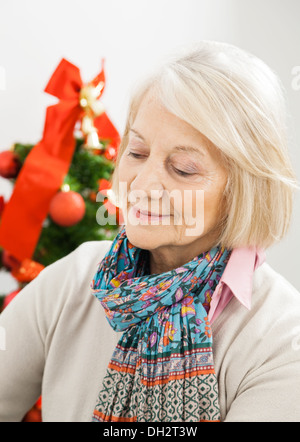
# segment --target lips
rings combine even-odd
[[[133,210],[136,216],[139,217],[144,216],[142,217],[157,218],[169,217],[170,215],[161,214],[157,214],[150,212],[146,210],[142,210],[137,207],[132,207]]]
[[[150,212],[144,211],[142,211],[138,209],[139,212],[143,215],[151,217],[151,216],[158,217],[169,216],[167,215],[155,214]]]

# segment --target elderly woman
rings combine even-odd
[[[36,279],[24,288],[2,314],[0,324],[6,332],[6,351],[0,351],[0,417],[2,421],[21,420],[24,414],[42,393],[44,421],[198,422],[204,421],[300,421],[300,293],[265,261],[265,249],[284,237],[290,224],[294,191],[298,185],[289,159],[286,141],[284,99],[278,78],[261,60],[229,44],[203,41],[166,62],[143,82],[133,95],[113,179],[113,188],[117,203],[123,210],[125,223],[113,241],[86,242],[67,256],[44,269]]]

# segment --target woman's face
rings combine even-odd
[[[128,239],[134,246],[153,251],[159,251],[167,256],[170,250],[172,257],[168,259],[176,265],[181,261],[186,262],[201,253],[210,249],[216,236],[223,204],[222,200],[227,178],[225,167],[220,163],[220,154],[209,140],[191,126],[166,110],[149,90],[143,99],[129,133],[129,141],[119,163],[119,183],[121,191],[120,204],[123,211]],[[143,215],[138,211],[149,212],[152,216]]]

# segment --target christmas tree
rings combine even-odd
[[[0,266],[11,273],[18,284],[18,289],[9,294],[0,294],[0,311],[4,309],[23,287],[33,280],[44,268],[71,252],[84,242],[107,239],[112,240],[116,235],[123,220],[119,210],[110,199],[111,177],[114,170],[117,151],[120,139],[117,131],[108,117],[100,100],[105,84],[105,79],[102,60],[102,71],[89,83],[84,85],[81,80],[78,68],[63,58],[44,90],[58,97],[60,101],[47,109],[43,138],[37,145],[16,142],[9,150],[0,153],[0,175],[13,183],[12,197],[6,202],[0,194]],[[24,421],[40,421],[40,400],[26,417]],[[97,222],[100,207],[103,219],[102,223]]]
[[[119,209],[114,207],[107,197],[107,191],[110,187],[110,179],[114,169],[114,163],[105,149],[104,154],[99,154],[92,153],[84,148],[84,138],[75,138],[76,144],[74,155],[68,172],[64,178],[61,188],[50,202],[49,213],[43,224],[41,234],[33,255],[32,260],[45,266],[49,265],[72,251],[79,245],[85,241],[109,239],[115,237],[120,218]],[[18,164],[17,169],[21,169],[24,162],[33,145],[15,143],[11,151],[4,151],[3,154],[10,153],[12,161]],[[96,222],[97,209],[103,204],[107,207],[106,217],[116,214],[117,225],[109,224],[101,226]],[[15,258],[2,247],[2,256],[1,265],[9,270],[15,267]],[[0,175],[5,176],[3,164],[2,156],[0,153]],[[0,206],[0,226],[1,224],[1,214],[4,210],[5,204],[2,196]],[[103,196],[104,201],[100,203],[96,201],[99,191]],[[9,177],[10,181],[15,182],[17,175],[13,178]]]

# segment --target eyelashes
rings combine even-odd
[[[176,174],[177,174],[183,177],[187,177],[192,176],[197,174],[195,172],[189,173],[191,172],[186,172],[178,169],[173,166],[172,167],[172,168]],[[131,151],[129,151],[127,155],[135,159],[141,159],[145,157],[144,155],[138,154]]]
[[[178,174],[181,176],[185,177],[190,176],[196,175],[196,173],[190,173],[179,170],[174,167],[173,166],[173,170]]]
[[[143,155],[134,153],[134,152],[129,151],[128,154],[128,156],[132,156],[134,158],[138,159],[144,157]]]

